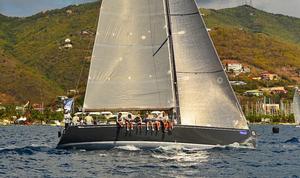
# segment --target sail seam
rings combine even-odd
[[[190,74],[196,74],[209,73],[217,73],[225,71],[223,70],[218,70],[214,71],[210,71],[198,72],[197,71],[193,72],[179,72],[179,71],[176,73]]]
[[[198,12],[192,12],[194,13],[190,13],[178,14],[170,14],[170,16],[186,16],[197,15],[200,13]]]
[[[96,46],[109,47],[127,47],[125,48],[130,47],[138,47],[140,49],[152,49],[150,48],[161,46],[159,45],[144,45],[136,44],[138,45],[127,44],[129,45],[123,44],[115,44],[103,43],[99,43],[97,44],[96,45]]]

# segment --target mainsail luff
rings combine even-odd
[[[248,129],[247,123],[236,97],[229,82],[219,58],[213,45],[202,18],[199,13],[198,9],[194,0],[169,0],[170,7],[171,25],[173,33],[173,37],[175,57],[178,82],[179,100],[181,115],[181,122],[185,125],[192,125],[218,127],[233,128],[239,128]]]
[[[293,110],[295,121],[295,123],[300,124],[300,102],[299,89],[297,88],[296,87],[293,99]]]
[[[150,110],[157,109],[166,110],[175,107],[173,95],[173,91],[170,61],[169,60],[169,49],[167,45],[161,45],[168,36],[166,29],[166,23],[164,5],[162,0],[128,0],[124,1],[116,0],[103,0],[100,11],[100,15],[93,53],[84,105],[84,110],[96,110],[98,111],[107,109],[116,110]]]

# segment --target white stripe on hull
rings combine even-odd
[[[70,143],[58,145],[58,148],[66,148],[66,147],[70,148],[74,147],[74,148],[83,146],[88,149],[96,147],[99,148],[103,147],[103,148],[120,146],[124,146],[131,145],[135,146],[139,148],[156,148],[162,146],[169,146],[189,148],[204,149],[208,149],[216,147],[223,147],[225,146],[217,145],[195,144],[186,143],[166,142],[158,142],[138,141],[106,141],[104,142],[86,142],[74,143]]]

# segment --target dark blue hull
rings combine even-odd
[[[214,146],[218,146],[236,144],[255,147],[255,140],[251,139],[252,135],[249,130],[236,129],[190,126],[184,126],[182,125],[174,127],[174,129],[170,131],[147,130],[144,126],[141,128],[136,128],[128,131],[124,128],[120,128],[112,125],[100,125],[96,126],[72,126],[65,129],[56,148],[73,149],[85,149],[89,150],[96,149],[106,149],[121,145],[134,145],[140,147],[154,148],[158,146],[173,145],[182,145],[190,147]]]

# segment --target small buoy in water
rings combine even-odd
[[[273,127],[272,129],[273,133],[279,133],[279,127]]]

